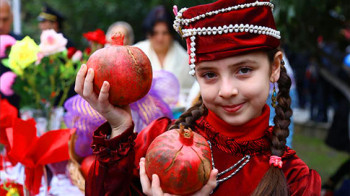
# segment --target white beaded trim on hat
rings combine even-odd
[[[274,37],[277,39],[281,39],[280,32],[274,29],[268,27],[249,24],[242,24],[238,25],[238,24],[233,25],[233,24],[221,26],[213,27],[206,27],[191,29],[182,29],[182,26],[196,21],[201,19],[222,13],[251,7],[266,6],[270,7],[273,11],[274,5],[269,2],[261,2],[257,1],[252,3],[241,4],[233,6],[212,11],[193,17],[189,19],[182,19],[182,13],[188,9],[183,7],[177,14],[173,26],[176,31],[183,37],[190,37],[191,42],[190,45],[190,66],[191,70],[190,70],[189,74],[193,76],[195,75],[195,59],[196,53],[195,55],[196,47],[195,49],[196,42],[195,44],[196,35],[213,35],[227,33],[248,32],[250,33],[268,35]]]

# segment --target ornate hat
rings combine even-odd
[[[184,38],[186,38],[187,46],[187,51],[189,55],[191,71],[189,73],[195,75],[195,64],[200,62],[220,59],[238,54],[247,51],[263,49],[273,49],[278,47],[280,43],[280,32],[276,30],[274,19],[272,13],[274,6],[269,0],[219,0],[213,3],[187,8],[183,8],[178,12],[174,5],[175,20],[173,25],[176,31]]]

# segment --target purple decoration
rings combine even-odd
[[[173,118],[171,107],[175,106],[178,100],[180,88],[177,78],[171,73],[167,71],[153,71],[153,80],[151,88],[147,95],[141,99],[131,104],[130,105],[132,115],[135,126],[134,131],[139,132],[149,124],[156,119],[165,116],[169,118]],[[78,156],[85,157],[92,154],[91,145],[93,132],[102,124],[106,121],[103,116],[96,111],[79,95],[76,95],[65,102],[64,106],[67,111],[64,117],[64,120],[68,128],[76,128],[77,139],[75,145],[75,151]]]
[[[67,111],[64,117],[64,120],[68,128],[76,128],[76,132],[77,138],[75,145],[75,151],[78,156],[84,157],[92,154],[92,149],[91,151],[90,145],[92,141],[92,137],[93,131],[106,121],[102,115],[101,115],[90,106],[88,102],[86,102],[80,95],[76,95],[71,98],[65,102],[64,106]]]

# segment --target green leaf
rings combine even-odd
[[[1,61],[3,65],[9,68],[9,60],[7,57],[6,59],[2,59],[2,61]]]

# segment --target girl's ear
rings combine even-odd
[[[275,54],[274,59],[272,63],[272,67],[271,71],[270,82],[275,83],[273,82],[277,82],[280,76],[280,71],[282,59],[283,57],[283,53],[280,51],[279,51]]]

